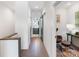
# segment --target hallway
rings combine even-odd
[[[7,1],[3,2],[5,1],[0,1],[0,29],[1,27],[0,32],[0,39],[1,39],[6,36],[10,34],[17,33],[16,37],[14,38],[14,41],[11,37],[10,40],[4,40],[6,41],[2,40],[0,42],[1,42],[0,45],[0,57],[21,57],[19,56],[26,57],[51,57],[56,56],[56,37],[55,39],[56,31],[56,23],[55,25],[56,19],[55,8],[54,3],[55,5],[56,1],[55,2],[53,1],[49,2],[51,1]],[[16,40],[15,39],[17,39],[19,36],[20,40]],[[43,43],[42,41],[43,38]]]
[[[48,57],[48,55],[43,43],[42,42],[39,38],[33,37],[35,38],[32,38],[29,48],[29,50],[23,50],[22,53],[22,57]]]

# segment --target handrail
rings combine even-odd
[[[18,40],[22,37],[17,37],[19,38],[16,37],[14,38],[10,38],[0,39],[1,40]]]
[[[1,39],[7,39],[15,35],[17,35],[17,33],[13,33],[13,34],[8,35],[2,38],[0,38]]]

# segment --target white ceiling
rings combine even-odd
[[[31,1],[30,0],[29,5],[31,12],[31,18],[34,19],[38,19],[41,15],[41,13],[44,7],[44,3],[46,2],[40,1]]]
[[[43,9],[44,11],[44,6],[45,8],[47,4],[52,4],[52,5],[56,2],[54,1],[30,1],[29,4],[29,6],[31,10],[31,17],[34,18],[39,18],[41,16]]]
[[[45,6],[45,3],[49,2],[49,1],[30,1],[28,2],[29,3],[29,6],[31,9],[39,10],[40,9],[40,10],[43,10],[44,7]],[[5,6],[9,7],[10,9],[15,10],[15,4],[16,4],[16,1],[0,1],[0,4],[6,5]],[[55,1],[52,1],[52,4],[54,4],[55,3]],[[38,7],[38,8],[35,8],[35,7]],[[51,2],[51,1],[50,1]]]
[[[37,10],[35,9],[39,10],[38,9],[42,10],[45,6],[47,4],[52,4],[53,5],[57,2],[55,1],[29,1],[29,7],[32,9]],[[37,7],[39,8],[36,8]]]
[[[42,1],[30,1],[29,3],[29,7],[32,9],[41,9],[44,7],[44,2]],[[38,8],[36,8],[36,7],[37,7]]]
[[[9,8],[14,11],[15,9],[15,1],[7,1],[3,2],[5,1],[0,1],[0,4],[5,6]]]
[[[52,1],[48,2],[50,1],[29,1],[28,3],[31,10],[33,16],[30,17],[40,17],[43,10],[46,4],[51,4],[49,3],[51,2],[52,6],[55,2],[56,1]],[[7,1],[3,2],[5,1],[0,1],[0,4],[4,5],[9,8],[13,11],[15,11],[15,9],[16,1]],[[36,8],[37,7],[39,8]]]
[[[68,8],[75,4],[79,3],[78,1],[63,1],[55,7],[58,9],[59,8]]]

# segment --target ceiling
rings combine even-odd
[[[33,10],[42,10],[44,6],[44,3],[46,2],[42,1],[30,1],[29,4],[30,9]]]
[[[56,6],[57,10],[59,8],[68,8],[75,4],[79,3],[78,1],[62,1],[57,5]]]
[[[32,18],[36,18],[40,17],[44,9],[44,8],[46,5],[51,3],[52,5],[56,2],[54,1],[29,1],[29,5],[31,12],[32,17],[31,15]]]
[[[34,10],[43,9],[47,3],[50,4],[51,2],[52,5],[56,3],[56,1],[29,1],[29,7]]]
[[[28,2],[29,4],[30,9],[32,9],[32,10],[42,10],[44,8],[45,5],[45,3],[49,2],[49,1],[30,1]],[[0,1],[0,4],[2,4],[8,7],[13,10],[15,9],[15,4],[16,4],[16,1],[6,1],[4,2],[4,1]],[[55,3],[55,1],[52,1],[52,4],[54,4]],[[50,1],[51,2],[51,1]]]
[[[63,5],[64,7],[67,6],[66,3],[71,2],[73,4],[78,2],[73,1],[75,2],[69,1],[29,1],[28,4],[29,2],[29,6],[31,10],[43,10],[43,8],[44,8],[46,3],[51,2],[53,6],[54,3],[54,6],[60,6],[61,4],[61,8]],[[5,1],[0,1],[0,6],[2,4],[8,7],[13,10],[15,9],[15,7],[16,1],[7,1],[3,2]]]
[[[0,1],[0,5],[1,4],[9,8],[14,11],[15,7],[15,1],[7,1],[3,2],[5,1]]]

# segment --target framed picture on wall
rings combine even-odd
[[[75,26],[78,27],[79,27],[79,11],[75,12]]]
[[[58,23],[60,23],[60,15],[56,15],[57,20],[55,21]]]
[[[56,31],[60,30],[59,29],[60,21],[60,15],[56,15]]]

